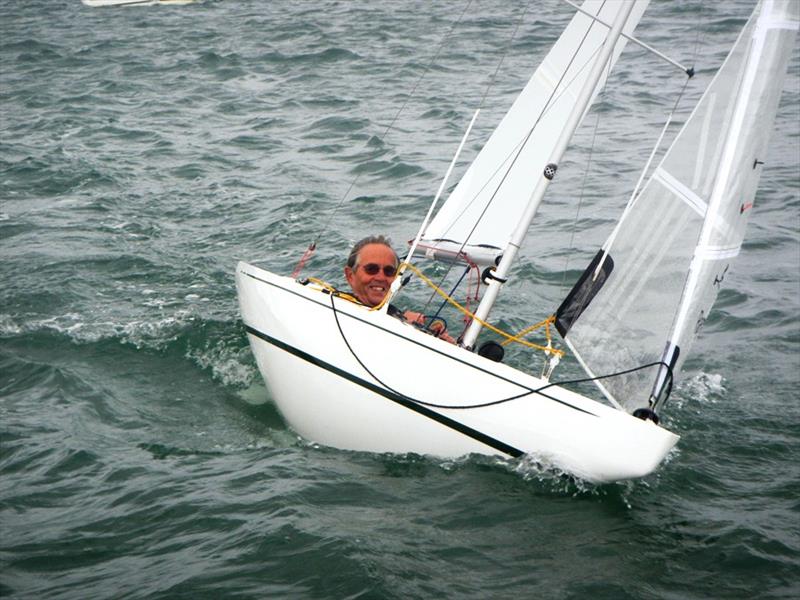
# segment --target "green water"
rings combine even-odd
[[[282,420],[259,378],[237,311],[233,274],[236,260],[259,261],[287,275],[317,233],[321,245],[306,270],[342,286],[341,264],[352,241],[370,233],[388,233],[399,244],[412,237],[514,30],[521,8],[502,2],[474,2],[387,136],[388,127],[464,5],[452,3],[208,1],[177,7],[90,9],[73,0],[0,3],[0,597],[21,598],[782,598],[800,597],[800,407],[800,52],[795,51],[745,246],[665,411],[665,422],[683,439],[664,465],[643,481],[596,486],[541,470],[535,462],[469,457],[454,461],[339,451],[300,441]],[[635,49],[601,106],[591,188],[576,222],[576,202],[591,132],[580,133],[555,199],[540,218],[559,234],[536,229],[523,249],[513,286],[497,308],[509,326],[536,322],[563,296],[563,269],[573,274],[609,232],[616,213],[602,210],[606,196],[624,198],[683,79],[653,58]],[[653,1],[637,33],[647,42],[689,63],[698,47],[698,82],[686,95],[696,99],[749,14],[750,2]],[[473,154],[569,17],[564,3],[534,1],[509,49],[464,156]],[[563,235],[575,224],[575,259],[567,259]],[[529,359],[514,353],[512,363],[523,368]]]

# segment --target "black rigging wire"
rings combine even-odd
[[[513,42],[514,42],[520,27],[529,8],[532,0],[529,0],[521,12],[520,16],[517,20],[513,32],[506,45],[496,67],[485,88],[478,107],[478,111],[484,108],[485,102],[490,91],[493,87],[498,74]],[[437,287],[442,287],[445,280],[454,266],[455,260],[440,278]],[[434,298],[435,292],[432,292],[424,306],[424,312],[429,307]],[[465,245],[463,243],[458,252],[457,256],[461,254]],[[488,185],[488,180],[485,185]],[[481,191],[485,188],[481,188]]]
[[[531,388],[517,382],[511,382],[526,391],[517,395],[478,404],[466,405],[444,405],[422,401],[408,396],[398,391],[387,384],[372,372],[364,363],[351,346],[342,328],[335,302],[335,294],[331,292],[331,307],[339,333],[348,350],[361,367],[378,383],[390,392],[407,401],[430,408],[461,410],[477,409],[501,404],[520,399],[534,394],[542,396],[561,404],[567,403],[543,392],[547,389],[556,386],[573,385],[583,383],[592,382],[628,374],[657,366],[663,366],[668,370],[669,385],[672,385],[673,376],[671,366],[661,361],[654,362],[611,374],[558,382],[551,382],[539,388]]]
[[[687,70],[687,76],[684,80],[683,84],[672,106],[668,119],[668,122],[675,113],[694,74],[694,64],[696,61],[699,45],[699,26],[698,28],[694,51],[693,64],[691,68]],[[579,205],[577,209],[575,220],[573,226],[573,230],[569,246],[572,250],[576,226],[581,208],[583,196],[583,187],[582,185]],[[565,286],[570,255],[568,255],[565,262],[560,290]],[[589,162],[593,153],[597,129],[595,129],[590,150]],[[586,297],[580,306],[579,313],[581,312],[590,298]],[[589,169],[588,163],[584,178],[584,182]],[[644,189],[639,189],[637,195],[637,199]],[[599,124],[600,115],[598,113],[597,120]]]
[[[479,196],[494,177],[513,155],[511,162],[506,168],[501,180],[496,186],[494,191],[459,248],[457,255],[461,255],[468,242],[496,198],[499,191],[511,170],[521,154],[531,136],[544,116],[554,104],[556,94],[583,46],[591,30],[597,23],[593,20],[585,32],[581,41],[563,71],[558,81],[554,86],[550,95],[533,125],[483,186],[473,197],[473,201]],[[454,224],[471,204],[472,201],[464,207],[459,216],[453,219]],[[442,277],[440,283],[446,278],[452,268],[452,264]],[[523,17],[530,3],[529,3],[523,12]],[[426,306],[432,301],[432,294]],[[517,25],[519,28],[520,19]],[[516,28],[514,34],[516,36]]]

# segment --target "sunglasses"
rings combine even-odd
[[[375,263],[369,263],[362,266],[361,267],[365,273],[372,276],[376,275],[380,272],[382,268],[383,273],[387,278],[394,277],[398,269],[394,266],[386,265],[382,267],[379,265]]]

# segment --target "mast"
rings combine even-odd
[[[560,161],[592,98],[594,89],[600,79],[633,8],[635,2],[626,2],[617,15],[600,53],[593,65],[590,73],[580,92],[580,96],[568,121],[561,133],[544,170],[528,202],[527,207],[504,252],[501,260],[492,274],[485,293],[465,334],[462,344],[469,349],[473,346],[482,326],[480,321],[485,321],[499,293],[501,286],[506,280],[507,275],[540,204],[550,182],[554,177]]]

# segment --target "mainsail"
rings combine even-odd
[[[559,310],[559,330],[591,375],[619,372],[661,360],[668,368],[642,370],[597,383],[612,401],[628,410],[660,404],[670,383],[669,371],[677,371],[709,312],[734,257],[738,256],[760,177],[788,63],[798,27],[800,4],[797,0],[765,0],[755,10],[722,67],[643,190],[623,214],[620,223],[603,248],[608,257],[599,256]],[[604,282],[600,285],[587,283],[599,271]],[[597,263],[604,258],[603,270]]]
[[[417,250],[430,257],[449,259],[460,257],[482,265],[493,264],[509,242],[514,229],[520,221],[530,195],[531,181],[540,177],[552,153],[561,132],[575,111],[580,93],[609,34],[609,27],[578,11],[555,44],[428,227]],[[625,3],[614,0],[587,0],[581,8],[606,23],[613,22]],[[623,34],[632,34],[650,0],[640,0],[635,3],[623,29]],[[607,75],[627,42],[622,36],[617,42],[604,75],[594,87],[592,101],[603,86]]]

